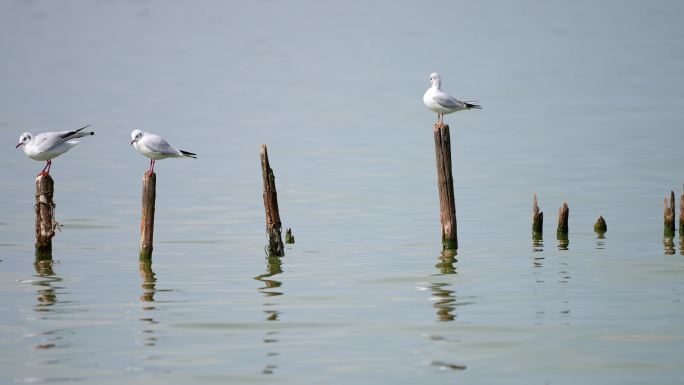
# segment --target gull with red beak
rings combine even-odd
[[[94,132],[82,131],[90,126],[88,125],[77,130],[56,132],[47,132],[39,134],[34,137],[31,133],[23,132],[19,138],[19,142],[15,148],[21,147],[25,154],[32,159],[39,161],[47,161],[46,165],[38,175],[48,175],[51,167],[52,160],[68,151],[79,142],[75,139],[87,136],[94,135]]]

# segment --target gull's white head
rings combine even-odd
[[[130,144],[132,145],[143,137],[143,133],[141,130],[137,130],[137,129],[133,131],[132,130],[131,137],[132,140]]]
[[[26,132],[25,132],[21,134],[19,138],[19,143],[17,144],[15,148],[18,148],[26,144],[31,141],[32,136],[30,133]]]
[[[440,87],[441,85],[441,78],[439,74],[437,73],[433,73],[430,75],[430,79],[432,86]]]

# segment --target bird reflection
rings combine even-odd
[[[664,236],[663,240],[664,250],[665,255],[674,255],[675,251],[674,236]]]
[[[139,269],[142,281],[141,285],[143,290],[140,300],[143,304],[142,311],[150,311],[155,310],[154,301],[154,296],[156,292],[156,277],[154,272],[152,269],[152,258],[141,258],[139,264]],[[144,323],[144,327],[141,333],[145,334],[144,343],[145,346],[155,346],[156,342],[156,338],[154,335],[153,325],[159,323],[151,317],[144,317],[139,319]]]
[[[257,289],[266,297],[269,298],[280,296],[285,294],[278,289],[282,287],[282,282],[271,278],[282,273],[282,261],[281,257],[275,256],[268,256],[266,259],[266,273],[260,275],[254,278],[265,285]],[[266,355],[270,359],[279,355],[279,353],[272,350],[279,340],[276,337],[280,332],[272,330],[267,332],[262,341],[268,346],[268,351]],[[274,308],[275,303],[269,301],[264,303],[266,317],[265,321],[278,321],[281,314],[278,310]],[[275,370],[278,366],[268,361],[261,374],[269,375],[273,374]]]

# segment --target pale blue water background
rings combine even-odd
[[[579,384],[674,384],[684,382],[684,257],[678,236],[667,246],[662,238],[662,199],[671,188],[681,194],[684,93],[684,3],[676,1],[342,2],[3,1],[0,9],[0,227],[0,383],[197,384],[230,383],[325,384]],[[96,135],[53,163],[58,219],[64,229],[54,238],[54,264],[33,266],[33,177],[43,166],[13,148],[21,131],[66,130],[90,123]],[[446,90],[458,98],[478,100],[485,108],[447,116],[451,129],[460,248],[457,263],[441,263],[438,206],[431,126],[436,117],[420,103],[431,71],[441,72]],[[128,146],[130,131],[136,128],[160,133],[181,148],[199,153],[199,159],[158,161],[158,189],[153,270],[156,282],[141,277],[137,256],[141,176],[149,162]],[[298,240],[279,263],[266,264],[258,145],[266,142],[277,180],[282,219]],[[534,246],[529,233],[532,194],[537,193],[546,218],[544,245]],[[564,200],[571,206],[568,250],[559,250],[555,235],[556,212]],[[609,232],[598,240],[591,227],[599,214],[606,218]]]

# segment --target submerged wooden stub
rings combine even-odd
[[[295,239],[292,233],[291,228],[287,228],[285,238],[285,243],[288,244],[293,244],[295,243]]]
[[[54,215],[55,204],[53,200],[54,186],[54,182],[49,174],[41,174],[35,179],[36,187],[36,196],[35,211],[36,215],[35,226],[36,243],[35,244],[35,255],[37,260],[52,259],[52,239],[58,226],[55,220]]]
[[[148,259],[152,257],[153,245],[154,220],[156,192],[156,174],[152,172],[146,171],[143,177],[142,184],[143,184],[142,195],[142,212],[140,230],[141,237],[139,255],[141,259]]]
[[[664,202],[664,235],[669,236],[673,236],[675,233],[675,195],[673,191],[671,191],[669,201],[667,196],[665,197]]]
[[[603,234],[607,232],[607,225],[603,217],[599,216],[594,226],[594,231],[599,234]]]
[[[568,226],[569,210],[568,206],[565,201],[559,210],[558,222],[557,233],[559,235],[568,235]]]
[[[267,149],[266,145],[261,145],[260,151],[263,183],[263,196],[266,218],[266,228],[269,241],[267,248],[267,254],[270,256],[284,256],[284,245],[282,239],[282,224],[280,219],[274,175],[269,163]]]
[[[438,184],[440,207],[440,216],[442,235],[442,242],[443,250],[458,249],[457,230],[456,214],[452,172],[451,151],[449,126],[442,124],[434,124],[434,135]]]
[[[679,229],[679,233],[680,237],[684,237],[684,192],[680,197],[680,208]]]
[[[543,214],[540,210],[537,203],[537,196],[535,193],[533,201],[532,229],[533,233],[538,235],[543,233]]]

